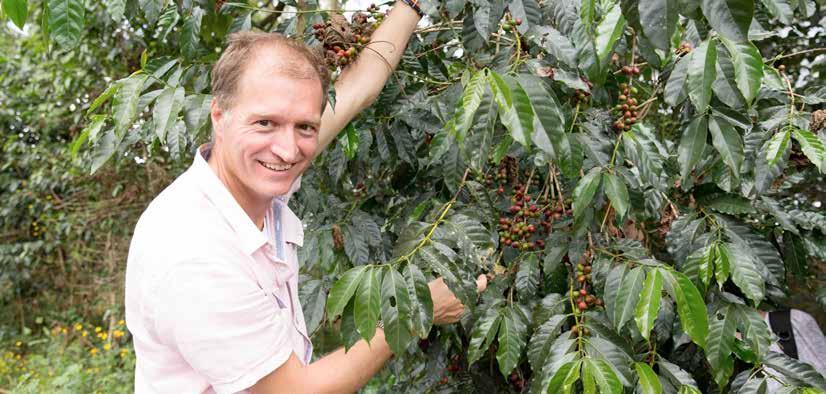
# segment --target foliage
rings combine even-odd
[[[0,349],[2,356],[0,360],[0,385],[11,388],[16,393],[65,392],[132,392],[135,358],[123,320],[119,320],[108,327],[79,322],[66,324],[42,325],[38,327],[42,332],[34,332],[5,341]]]
[[[826,101],[824,86],[801,65],[785,65],[780,29],[818,22],[812,1],[619,1],[421,1],[431,24],[418,30],[398,69],[375,104],[350,125],[304,177],[295,205],[308,227],[302,251],[301,299],[317,350],[371,338],[380,317],[395,357],[381,378],[391,391],[498,391],[677,392],[756,391],[767,378],[792,386],[826,389],[825,379],[808,367],[767,351],[771,333],[757,311],[784,302],[788,274],[806,275],[808,264],[826,256],[826,216],[794,201],[822,175],[826,159],[825,135],[809,119]],[[49,60],[44,41],[53,54],[90,61],[123,57],[128,63],[104,66],[118,79],[104,86],[70,64],[80,77],[57,87],[62,94],[82,86],[95,86],[94,102],[82,102],[86,127],[48,136],[69,147],[8,137],[3,175],[10,201],[2,229],[31,223],[25,207],[37,193],[17,192],[24,179],[63,180],[40,188],[82,200],[94,194],[72,188],[88,176],[70,172],[80,167],[93,173],[112,171],[125,180],[156,163],[178,172],[187,154],[208,136],[209,71],[228,32],[255,28],[298,36],[315,45],[313,26],[331,17],[328,11],[293,14],[281,3],[264,6],[218,2],[111,1],[105,9],[72,0],[59,0],[21,17],[20,1],[4,0],[4,10],[14,22],[39,17],[38,55]],[[427,280],[441,275],[470,311],[457,326],[433,328]],[[43,157],[77,155],[74,164],[57,163],[55,173],[32,177],[45,169],[26,162],[40,149]],[[13,248],[40,247],[37,232],[1,244]],[[491,275],[490,289],[477,297],[473,279],[481,271]],[[139,26],[142,34],[122,39],[106,34],[121,26]],[[108,40],[111,56],[88,44],[99,37]],[[19,64],[35,69],[25,58],[5,60],[7,69]],[[92,15],[104,24],[87,32]],[[65,114],[59,121],[77,123],[77,114]],[[304,1],[307,10],[319,8],[314,1]]]

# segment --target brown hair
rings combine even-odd
[[[246,65],[250,62],[256,49],[266,45],[273,45],[285,51],[286,55],[280,66],[280,71],[290,76],[298,78],[313,78],[307,74],[307,64],[321,83],[322,93],[321,107],[323,112],[327,99],[327,92],[330,82],[330,74],[319,51],[300,42],[277,33],[251,32],[238,32],[229,35],[226,48],[212,70],[211,83],[212,93],[221,108],[230,109],[233,105],[238,83]],[[302,65],[302,59],[308,63]]]

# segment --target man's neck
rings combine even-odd
[[[270,201],[259,199],[246,193],[243,185],[230,172],[226,170],[219,158],[219,152],[213,147],[211,154],[207,160],[208,164],[236,201],[256,226],[259,230],[263,228],[266,211],[269,207]]]

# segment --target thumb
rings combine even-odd
[[[486,289],[487,285],[487,276],[483,274],[480,274],[476,281],[477,287],[477,291],[478,293],[482,293]]]

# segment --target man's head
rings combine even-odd
[[[230,35],[228,47],[213,68],[212,79],[213,99],[211,113],[213,128],[214,146],[210,164],[217,168],[219,175],[236,197],[248,201],[264,201],[275,196],[287,193],[294,180],[309,166],[317,148],[319,124],[329,82],[329,74],[318,55],[302,44],[276,34],[244,32]]]

